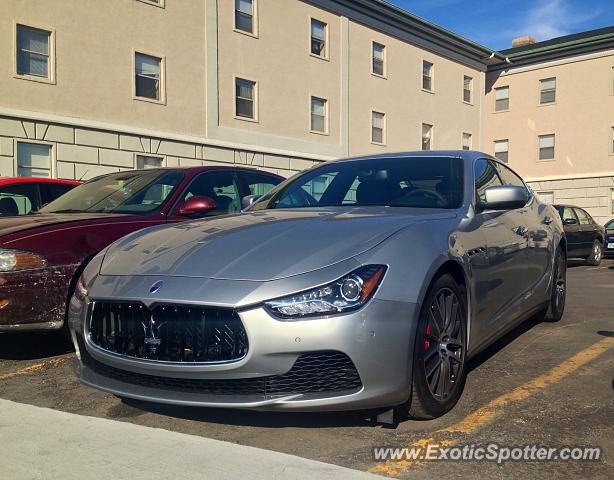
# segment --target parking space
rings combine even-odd
[[[113,419],[277,451],[361,470],[404,478],[431,478],[435,475],[466,476],[479,472],[482,477],[551,478],[574,476],[610,479],[614,465],[614,261],[608,259],[599,267],[588,267],[575,262],[569,268],[567,310],[563,320],[555,324],[528,322],[515,330],[473,360],[464,395],[452,412],[438,420],[420,422],[406,421],[394,430],[375,426],[361,413],[305,414],[239,412],[223,410],[176,408],[133,402],[123,402],[113,396],[80,385],[73,374],[71,349],[57,337],[38,335],[0,335],[0,398],[85,415]],[[588,445],[602,447],[602,459],[595,462],[508,462],[504,464],[466,462],[374,461],[373,448],[379,446],[405,447],[431,443],[443,445],[484,445],[492,443],[509,446],[535,444],[555,447]]]

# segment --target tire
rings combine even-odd
[[[557,322],[562,318],[565,309],[566,293],[566,285],[567,259],[563,248],[559,246],[556,251],[554,263],[553,283],[550,294],[550,297],[547,309],[544,313],[543,320],[549,322]]]
[[[408,408],[406,412],[408,417],[414,419],[432,419],[443,415],[453,408],[461,396],[466,381],[467,359],[467,309],[466,294],[450,274],[444,274],[435,280],[431,286],[422,306],[413,351],[412,389]]]
[[[595,240],[592,248],[591,253],[586,259],[586,263],[591,266],[599,266],[603,258],[603,243],[598,240]]]

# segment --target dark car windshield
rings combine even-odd
[[[153,171],[135,171],[106,175],[92,180],[73,189],[47,205],[40,210],[41,213],[62,213],[95,212],[137,214],[150,213],[160,209],[172,192],[181,182],[184,176],[181,172],[173,171],[151,170]]]
[[[349,206],[379,206],[454,209],[459,208],[462,203],[463,187],[463,164],[459,159],[448,157],[396,157],[336,162],[332,162],[296,175],[275,188],[256,203],[250,210],[257,210],[283,208],[295,208]]]

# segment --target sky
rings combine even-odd
[[[392,3],[451,31],[496,50],[510,49],[512,39],[527,34],[533,35],[538,41],[608,26],[614,26],[614,0],[387,0]]]

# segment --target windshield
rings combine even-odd
[[[94,212],[140,214],[150,213],[159,210],[176,187],[181,183],[183,176],[182,172],[174,171],[151,170],[153,171],[133,171],[107,175],[97,178],[77,187],[40,209],[40,213],[65,213]]]
[[[379,206],[454,209],[459,208],[462,203],[463,187],[463,164],[459,159],[448,157],[398,157],[336,162],[332,162],[296,175],[275,188],[253,205],[251,211],[264,209],[351,206]]]
[[[608,230],[614,230],[614,219],[605,224],[605,228]]]

